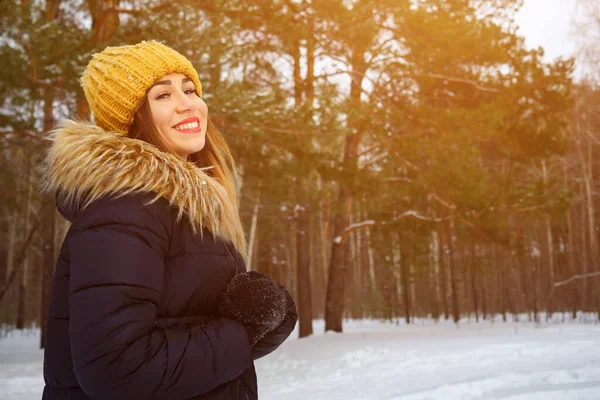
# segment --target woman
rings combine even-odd
[[[96,124],[65,121],[56,129],[46,163],[45,190],[57,190],[57,208],[72,224],[64,240],[56,268],[44,360],[44,400],[67,399],[254,399],[258,397],[253,361],[275,350],[293,331],[297,318],[294,302],[285,289],[263,275],[245,271],[246,244],[236,205],[234,163],[227,145],[210,122],[197,73],[186,57],[152,40],[132,46],[109,47],[94,56],[83,74],[82,85]]]

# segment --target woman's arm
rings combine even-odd
[[[69,302],[70,317],[69,326],[74,372],[84,392],[94,399],[187,399],[209,391],[241,374],[252,363],[250,349],[243,326],[225,317],[192,326],[163,327],[158,321],[157,310],[160,301],[165,270],[164,262],[172,229],[168,205],[161,200],[146,207],[140,194],[113,200],[103,199],[96,202],[78,216],[69,243],[71,259]]]

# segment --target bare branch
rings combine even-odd
[[[427,216],[420,213],[416,211],[411,210],[404,213],[399,216],[400,217],[395,218],[395,220],[407,217],[413,217],[420,220],[434,222],[441,222],[453,219],[454,217],[455,216],[443,217],[437,217]]]
[[[391,177],[389,178],[382,179],[385,181],[390,182],[396,182],[411,183],[413,182],[411,179],[403,177]]]
[[[356,157],[360,157],[371,152],[380,148],[381,148],[381,145],[377,144],[377,145],[372,146],[364,150],[358,154],[357,155]]]
[[[583,274],[578,274],[571,277],[565,280],[557,282],[554,283],[553,286],[556,287],[562,286],[579,279],[584,279],[590,277],[600,276],[600,271],[591,273]]]
[[[0,303],[4,296],[10,287],[16,277],[18,272],[22,266],[26,257],[27,251],[36,231],[40,225],[39,219],[38,221],[33,227],[30,231],[27,237],[20,250],[19,254],[17,258],[14,266],[6,283],[0,290]]]
[[[434,222],[440,222],[449,220],[454,218],[454,216],[444,217],[435,217],[424,215],[417,211],[410,210],[403,213],[396,217],[391,221],[384,221],[378,222],[374,220],[369,220],[354,224],[351,225],[345,228],[341,235],[336,237],[332,240],[339,245],[343,245],[346,239],[350,233],[356,230],[369,227],[378,224],[383,224],[381,225],[392,223],[404,218],[412,217],[419,220]]]
[[[395,40],[397,40],[393,37],[387,39],[380,43],[380,45],[372,52],[371,53],[372,55],[368,61],[366,61],[366,65],[367,67],[372,66],[376,57],[380,55],[385,45],[391,41]],[[380,63],[381,60],[376,61]],[[394,58],[397,55],[393,55]]]
[[[485,92],[498,93],[502,93],[502,90],[494,88],[490,88],[479,85],[476,81],[465,79],[464,78],[450,77],[437,74],[428,74],[425,76],[454,82],[462,83],[470,85],[474,87],[478,90]]]
[[[451,202],[440,197],[440,196],[433,192],[430,192],[429,195],[440,204],[446,207],[446,208],[455,209],[456,209],[456,205],[455,205]]]
[[[347,236],[353,231],[371,226],[375,225],[377,223],[373,220],[369,220],[359,223],[353,224],[345,228],[341,236],[338,236],[333,239],[334,243],[338,244],[339,245],[343,245]]]

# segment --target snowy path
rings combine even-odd
[[[457,329],[453,324],[429,322],[419,326],[392,325],[373,322],[353,322],[345,325],[345,334],[328,333],[305,339],[290,341],[268,359],[258,361],[257,366],[262,399],[387,399],[391,400],[492,399],[529,400],[600,399],[600,326],[569,324],[535,328],[530,324],[463,324]],[[316,331],[322,331],[322,324],[315,324]]]
[[[518,400],[600,400],[600,325],[567,323],[536,328],[529,323],[461,324],[458,328],[450,323],[435,323],[428,321],[412,326],[387,324],[373,321],[352,321],[344,324],[344,334],[324,333],[322,320],[314,323],[316,335],[302,340],[290,339],[275,353],[257,362],[260,400],[328,399],[425,400],[472,400],[495,399]],[[0,400],[11,399],[27,400],[40,399],[43,385],[42,370],[42,352],[36,348],[40,336],[18,332],[0,340]]]

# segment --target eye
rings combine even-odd
[[[198,93],[195,88],[187,88],[189,89],[185,89],[184,92],[187,95],[189,95],[193,93],[194,94],[198,95]]]
[[[162,100],[168,98],[170,95],[170,93],[162,93],[156,96],[157,101],[158,100]]]

